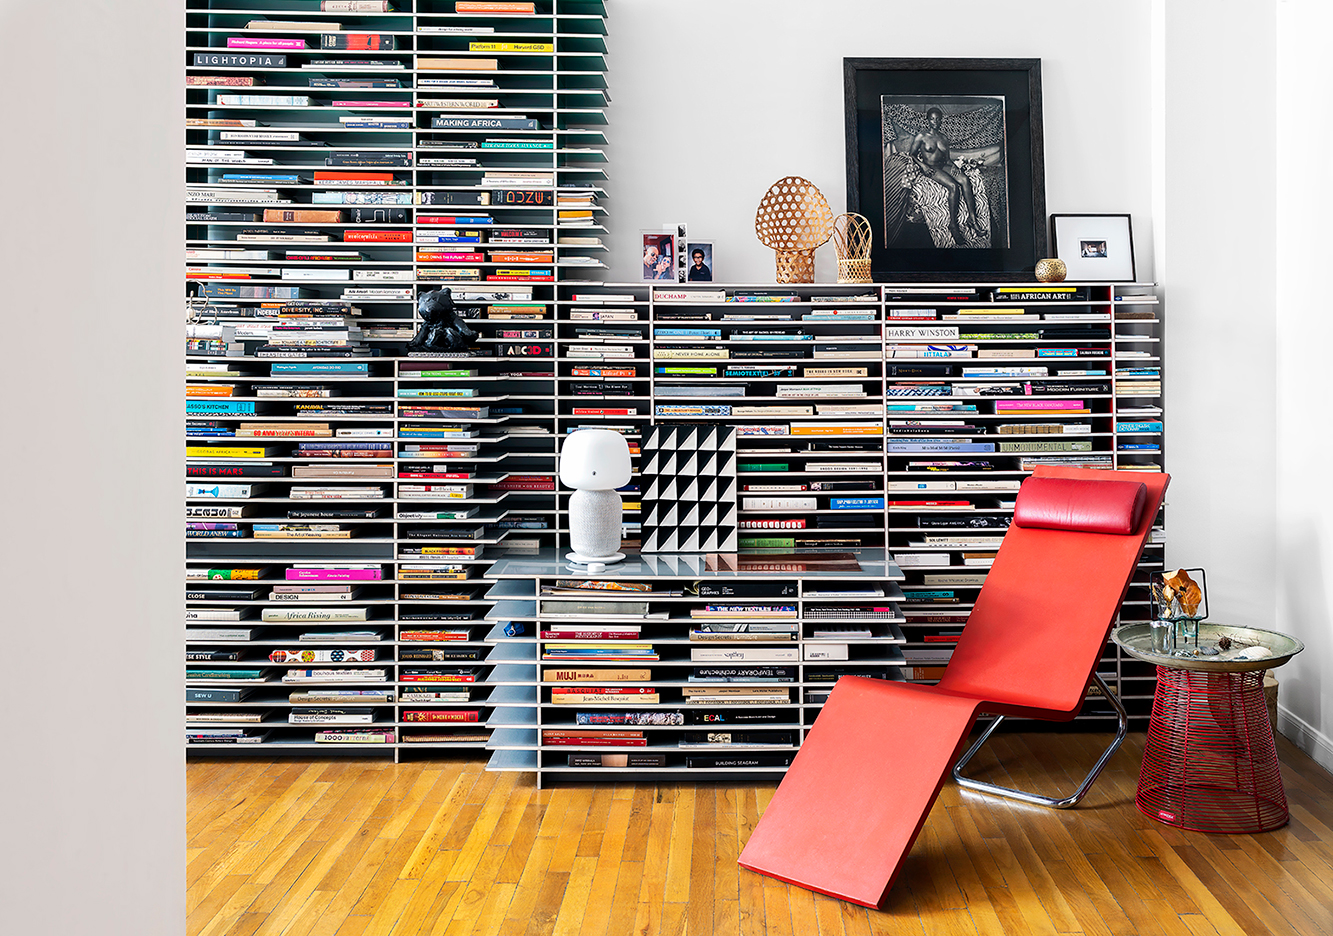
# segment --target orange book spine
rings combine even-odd
[[[280,222],[284,221],[299,222],[341,222],[341,210],[315,210],[265,209],[262,217],[265,222],[273,221]]]
[[[467,70],[494,71],[498,70],[498,60],[489,58],[419,58],[418,63],[418,69],[455,70]]]

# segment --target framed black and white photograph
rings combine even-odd
[[[685,250],[686,256],[686,281],[691,282],[710,282],[714,280],[713,265],[713,241],[687,241]]]
[[[1022,278],[1046,252],[1044,170],[1039,59],[867,59],[847,58],[844,62],[848,210],[868,217],[872,227],[871,273],[879,278],[949,279],[965,274],[987,273],[992,278]]]
[[[1051,219],[1051,240],[1053,255],[1066,263],[1068,281],[1099,282],[1132,282],[1136,279],[1130,214],[1052,214]]]
[[[641,251],[643,267],[642,280],[647,281],[676,281],[677,260],[676,255],[676,238],[673,233],[644,231],[641,234]]]

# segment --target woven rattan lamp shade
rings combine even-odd
[[[855,213],[844,213],[833,219],[832,236],[838,259],[838,283],[868,283],[872,281],[870,260],[872,235],[869,219]]]
[[[755,220],[756,235],[763,244],[776,251],[776,282],[814,282],[814,251],[828,240],[832,231],[833,215],[824,196],[813,183],[801,177],[791,176],[774,183],[766,192],[757,209]]]

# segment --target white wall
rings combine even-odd
[[[1174,479],[1168,493],[1168,566],[1202,566],[1207,570],[1211,619],[1261,627],[1273,625],[1275,569],[1275,302],[1271,285],[1275,271],[1276,162],[1257,172],[1246,171],[1245,146],[1227,146],[1227,129],[1243,117],[1246,139],[1275,139],[1275,14],[1272,0],[1229,4],[1223,17],[1212,0],[1163,0],[1164,65],[1155,92],[1163,112],[1165,136],[1157,141],[1163,214],[1158,223],[1159,277],[1164,285],[1166,332],[1167,467]]]
[[[1140,278],[1152,278],[1149,0],[1062,4],[1041,0],[960,0],[947,4],[844,0],[814,4],[806,0],[674,0],[667,4],[628,0],[607,0],[610,36],[609,180],[607,184],[612,221],[609,279],[638,280],[637,231],[684,220],[693,236],[716,240],[716,277],[726,282],[772,282],[775,258],[754,236],[754,212],[769,184],[787,175],[802,175],[818,185],[836,214],[846,208],[842,59],[846,57],[972,57],[1041,58],[1048,212],[1132,212]],[[817,253],[817,280],[836,281],[836,260],[831,244]]]
[[[1321,182],[1333,176],[1333,117],[1328,106],[1333,80],[1325,42],[1333,32],[1333,8],[1324,0],[1280,0],[1278,7],[1277,121],[1280,138],[1292,141],[1300,157],[1280,161],[1277,176],[1277,413],[1276,439],[1281,453],[1277,468],[1277,627],[1304,640],[1307,650],[1279,673],[1280,728],[1333,770],[1333,612],[1329,587],[1333,581],[1333,506],[1327,491],[1333,475],[1333,398],[1328,385],[1328,349],[1333,348],[1333,326],[1323,274],[1327,269],[1327,225],[1333,214],[1333,190]]]
[[[5,354],[0,369],[0,397],[4,402],[2,610],[6,661],[0,691],[5,736],[0,774],[0,932],[17,936],[156,936],[184,931],[184,782],[181,728],[181,325],[181,5],[170,0],[124,3],[67,0],[58,4],[0,4],[0,119],[5,127],[0,166],[4,223],[0,226]]]

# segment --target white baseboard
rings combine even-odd
[[[1278,711],[1278,731],[1306,753],[1326,770],[1333,772],[1333,740],[1279,704]]]

